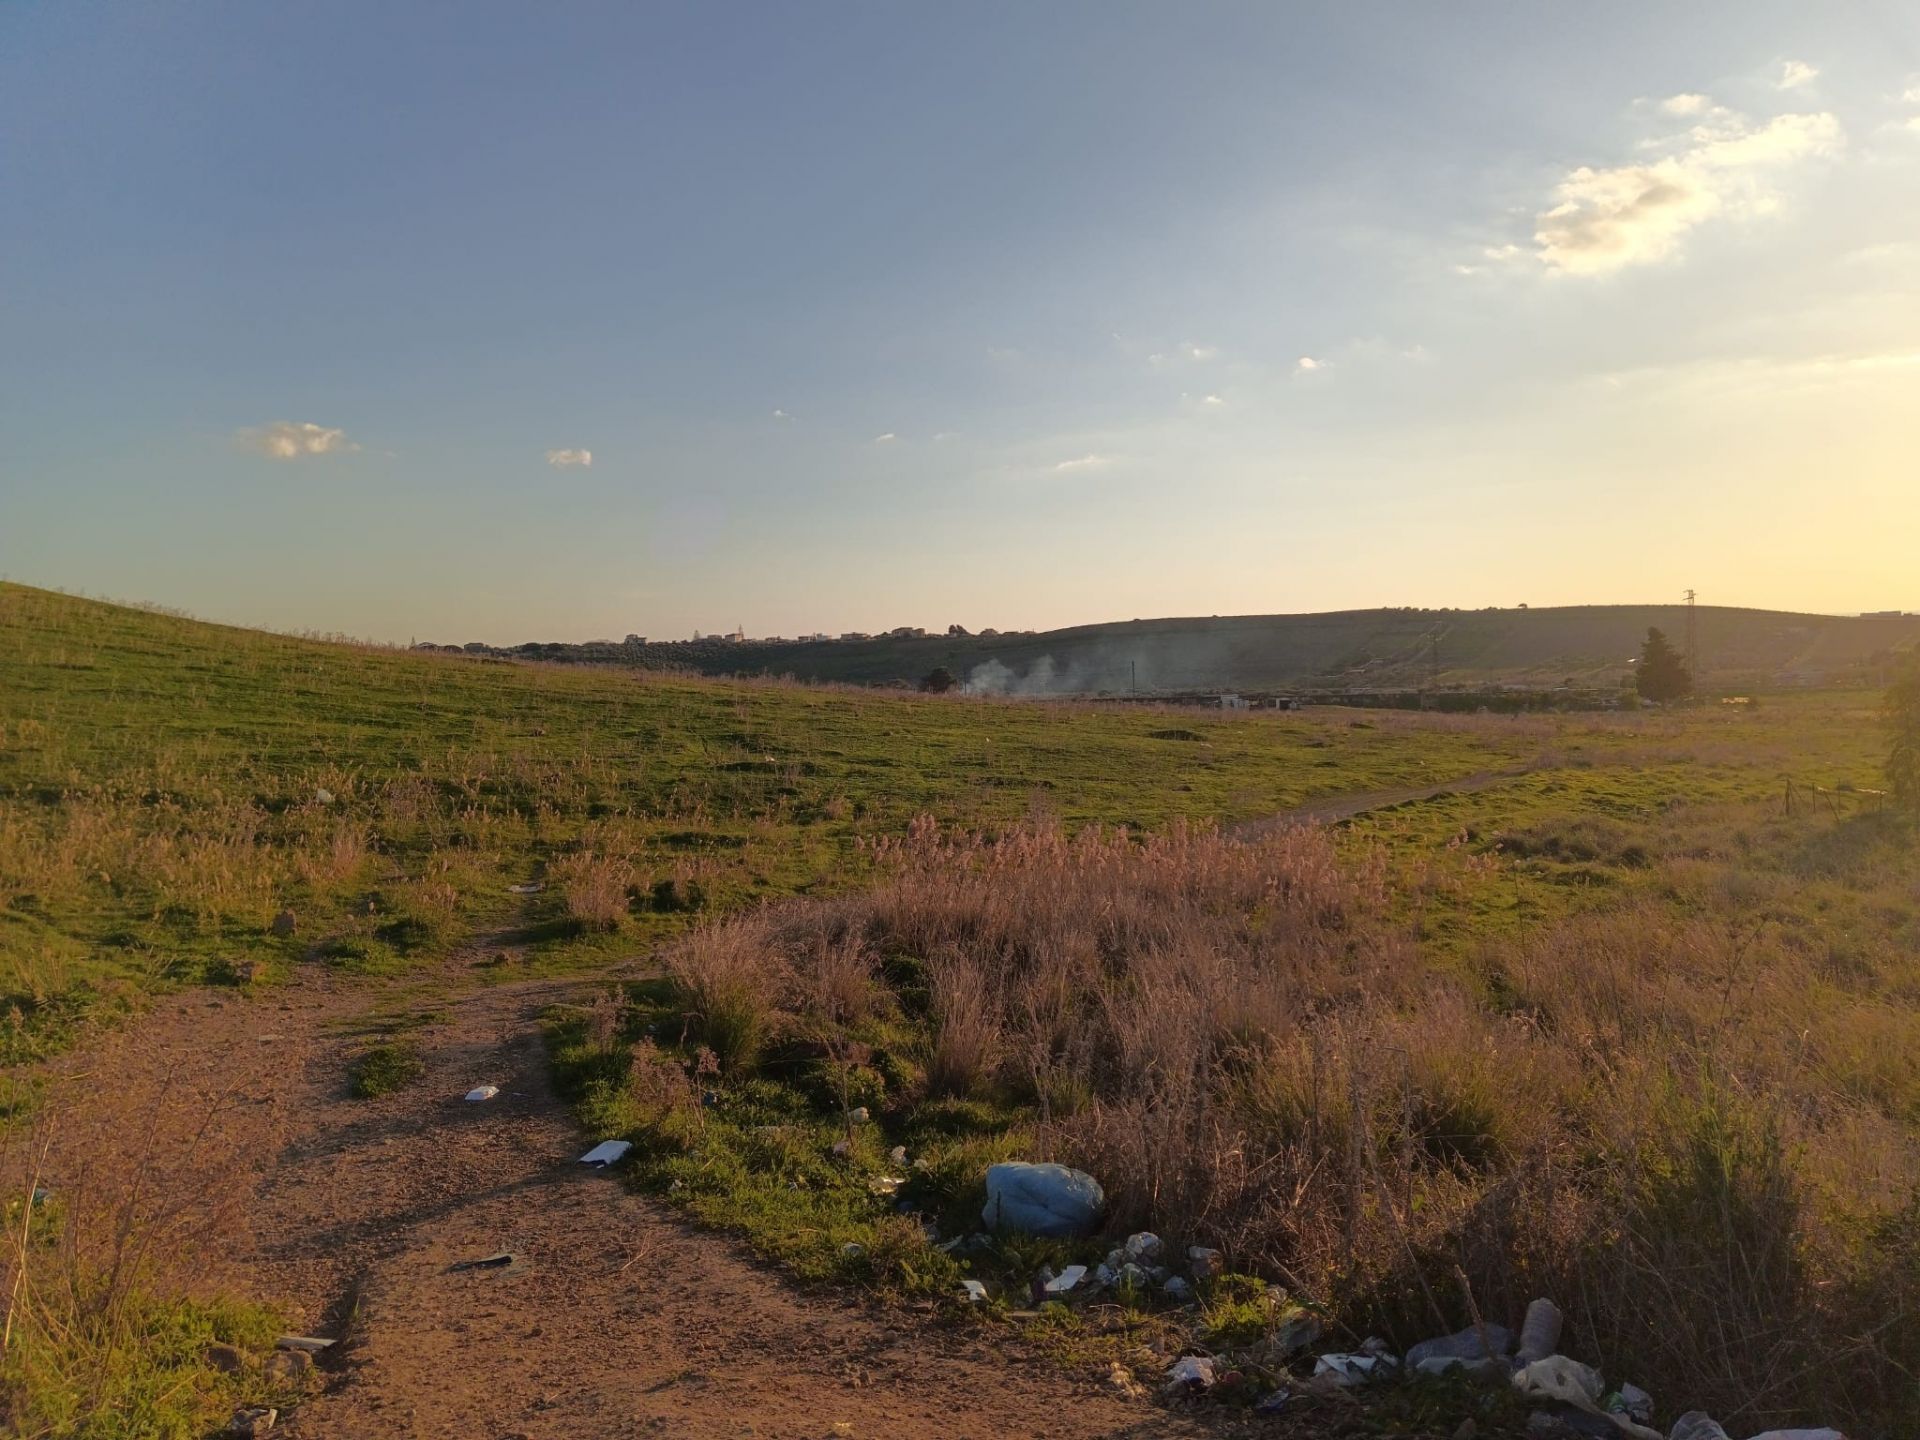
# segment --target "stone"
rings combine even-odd
[[[257,1406],[244,1408],[236,1412],[228,1424],[228,1432],[234,1436],[255,1437],[263,1435],[274,1429],[279,1414],[273,1407]]]
[[[1194,1280],[1202,1282],[1218,1278],[1225,1270],[1224,1258],[1220,1250],[1199,1246],[1189,1246],[1187,1253],[1190,1274]]]
[[[1151,1232],[1138,1232],[1128,1237],[1123,1248],[1127,1259],[1136,1263],[1150,1263],[1158,1258],[1163,1247],[1160,1238]]]
[[[297,916],[292,909],[286,908],[278,912],[271,923],[271,931],[276,936],[285,937],[293,935],[297,928]]]
[[[296,1351],[280,1351],[269,1357],[265,1365],[265,1374],[270,1381],[286,1385],[294,1384],[304,1379],[313,1369],[313,1357],[309,1352]]]

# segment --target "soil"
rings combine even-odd
[[[424,981],[345,980],[308,965],[289,985],[175,995],[62,1065],[53,1112],[61,1117],[47,1175],[83,1163],[75,1148],[102,1145],[191,1168],[199,1185],[236,1201],[195,1260],[206,1279],[281,1305],[301,1332],[341,1338],[323,1357],[317,1392],[274,1432],[320,1440],[400,1436],[490,1440],[643,1436],[1067,1437],[1200,1435],[1195,1419],[1117,1394],[1104,1379],[1032,1352],[1003,1328],[958,1324],[859,1294],[797,1289],[725,1237],[691,1228],[611,1174],[578,1165],[585,1144],[548,1081],[536,1016],[549,1003],[584,997],[593,981],[487,982],[466,956]],[[350,1060],[369,1040],[368,1017],[414,1010],[437,1016],[413,1033],[426,1069],[419,1081],[364,1101],[347,1094]],[[507,1268],[455,1268],[504,1250],[517,1259]],[[486,1082],[501,1087],[497,1099],[468,1104],[463,1093]]]

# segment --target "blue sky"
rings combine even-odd
[[[11,4],[0,13],[0,563],[11,579],[167,604],[238,622],[442,641],[933,626],[1038,627],[1146,615],[1677,598],[1833,610],[1920,605],[1920,15],[1899,3],[1136,5]]]

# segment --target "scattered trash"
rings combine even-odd
[[[624,1140],[608,1140],[597,1145],[580,1158],[580,1163],[599,1168],[607,1168],[621,1160],[631,1148],[631,1142]]]
[[[846,1157],[852,1153],[852,1142],[843,1138],[834,1142],[831,1148],[831,1153],[837,1157]]]
[[[1044,1292],[1049,1295],[1060,1295],[1068,1293],[1078,1286],[1087,1274],[1088,1267],[1081,1265],[1070,1265],[1063,1268],[1058,1275],[1046,1280],[1043,1285]]]
[[[984,1283],[975,1279],[966,1279],[961,1282],[963,1297],[970,1303],[978,1304],[983,1303],[988,1299],[988,1290]]]
[[[1225,1269],[1224,1257],[1219,1250],[1200,1246],[1190,1246],[1186,1252],[1192,1277],[1196,1281],[1207,1281],[1218,1277]]]
[[[1390,1354],[1353,1353],[1324,1354],[1317,1359],[1313,1373],[1315,1377],[1328,1376],[1341,1387],[1355,1386],[1393,1374],[1398,1365]]]
[[[1623,1414],[1640,1425],[1652,1425],[1654,1413],[1652,1395],[1632,1383],[1623,1383],[1617,1390],[1605,1397],[1602,1403],[1603,1409],[1611,1414]]]
[[[258,1436],[266,1434],[276,1426],[278,1411],[272,1407],[257,1406],[244,1408],[236,1412],[228,1424],[228,1433],[237,1436]]]
[[[1164,1282],[1162,1288],[1166,1296],[1177,1303],[1183,1304],[1192,1299],[1194,1292],[1191,1283],[1184,1277],[1177,1275],[1171,1275]]]
[[[1111,1364],[1107,1384],[1126,1399],[1138,1399],[1144,1396],[1146,1388],[1139,1384],[1132,1371],[1116,1362]]]
[[[528,895],[541,893],[545,888],[542,882],[528,882],[513,885],[509,887],[508,893],[516,895]]]
[[[1061,1165],[1006,1161],[989,1167],[986,1176],[987,1199],[982,1220],[990,1228],[1010,1228],[1049,1238],[1073,1238],[1092,1233],[1105,1200],[1103,1189],[1090,1174]]]
[[[853,1108],[849,1113],[849,1120],[856,1125],[862,1125],[869,1123],[870,1113],[867,1107],[862,1106]]]
[[[448,1268],[451,1272],[476,1270],[493,1271],[506,1271],[517,1267],[520,1258],[515,1253],[502,1251],[481,1258],[456,1262]]]
[[[1731,1440],[1726,1431],[1704,1411],[1690,1411],[1678,1417],[1671,1429],[1669,1440]]]
[[[896,1166],[905,1166],[907,1162],[907,1148],[903,1145],[893,1147],[889,1154],[890,1163]]]
[[[1556,1354],[1564,1319],[1562,1312],[1550,1299],[1540,1298],[1530,1302],[1525,1315],[1517,1358],[1523,1366]]]
[[[272,935],[283,937],[291,936],[295,933],[297,926],[297,916],[291,908],[284,908],[274,917],[270,927]]]
[[[1144,1291],[1150,1288],[1153,1282],[1153,1277],[1147,1269],[1136,1264],[1128,1263],[1120,1267],[1115,1284],[1137,1291]]]
[[[332,792],[323,787],[316,787],[314,794],[314,799],[317,804],[324,806],[332,804],[335,798]]]
[[[1750,1438],[1752,1440],[1848,1440],[1843,1433],[1828,1426],[1808,1429],[1772,1430]]]
[[[1432,1359],[1458,1362],[1487,1359],[1508,1354],[1513,1342],[1511,1332],[1501,1325],[1490,1324],[1485,1327],[1484,1341],[1479,1327],[1474,1327],[1446,1336],[1419,1342],[1406,1351],[1406,1362],[1411,1369],[1424,1370],[1424,1362]],[[1487,1350],[1488,1343],[1494,1347],[1491,1356]],[[1437,1373],[1429,1370],[1424,1373]]]
[[[1319,1340],[1322,1330],[1318,1317],[1309,1312],[1301,1311],[1290,1316],[1280,1325],[1271,1343],[1283,1357],[1290,1356],[1308,1348]]]
[[[276,1348],[284,1350],[318,1353],[332,1347],[336,1342],[332,1339],[328,1338],[294,1335],[282,1335],[276,1342]]]
[[[881,1196],[893,1195],[905,1182],[905,1177],[883,1175],[870,1179],[868,1183],[869,1192]]]
[[[499,1094],[498,1086],[487,1084],[475,1088],[466,1093],[464,1099],[468,1102],[480,1102],[492,1099]]]
[[[1177,1391],[1196,1391],[1208,1389],[1215,1383],[1215,1367],[1212,1359],[1198,1356],[1185,1356],[1176,1360],[1167,1373],[1167,1389]]]
[[[1657,1432],[1628,1418],[1625,1414],[1602,1411],[1598,1403],[1604,1391],[1603,1377],[1593,1368],[1562,1355],[1552,1355],[1525,1365],[1513,1375],[1512,1385],[1523,1395],[1533,1398],[1555,1401],[1610,1423],[1615,1430],[1636,1440],[1664,1440]],[[1575,1425],[1577,1431],[1588,1427]]]
[[[853,1260],[861,1258],[865,1253],[865,1247],[856,1242],[846,1242],[841,1248],[841,1254],[844,1259]]]
[[[1445,1355],[1426,1357],[1410,1367],[1417,1374],[1428,1376],[1440,1376],[1457,1371],[1481,1379],[1504,1382],[1511,1376],[1510,1361],[1504,1356],[1484,1357],[1471,1359],[1459,1356]]]
[[[1282,1387],[1272,1391],[1260,1399],[1254,1406],[1254,1413],[1258,1415],[1274,1415],[1280,1413],[1292,1397],[1288,1389]]]
[[[1150,1232],[1140,1232],[1129,1236],[1123,1247],[1127,1259],[1139,1263],[1148,1263],[1158,1259],[1163,1247],[1162,1242],[1158,1236]]]

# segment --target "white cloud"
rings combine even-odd
[[[896,434],[892,432],[886,432],[876,436],[871,443],[876,444],[885,444],[895,442],[897,438]]]
[[[1208,394],[1203,397],[1201,402],[1204,406],[1211,407],[1221,407],[1225,403],[1221,396],[1214,394]]]
[[[276,421],[262,426],[236,431],[235,444],[275,460],[296,460],[308,457],[360,450],[360,445],[348,440],[343,430],[305,422]]]
[[[1775,82],[1779,90],[1790,90],[1800,88],[1812,82],[1820,73],[1817,68],[1804,62],[1796,60],[1787,60],[1782,63],[1780,72]]]
[[[585,449],[563,448],[547,450],[545,459],[548,465],[555,468],[580,467],[590,467],[593,460],[592,451]]]
[[[781,408],[777,408],[772,411],[772,418],[783,421],[789,420],[793,418],[790,413]]]
[[[1659,108],[1667,114],[1675,116],[1691,116],[1701,114],[1711,106],[1710,98],[1702,94],[1682,93],[1670,97],[1660,102]]]
[[[1903,102],[1909,104],[1920,104],[1920,77],[1917,77],[1904,92],[1902,96]]]
[[[1777,210],[1779,197],[1769,177],[1794,163],[1835,152],[1844,139],[1837,119],[1829,113],[1780,115],[1758,126],[1732,112],[1712,106],[1707,119],[1665,146],[1670,153],[1645,162],[1607,167],[1582,166],[1568,173],[1555,188],[1553,205],[1536,217],[1536,255],[1550,270],[1589,276],[1669,258],[1689,232],[1714,217],[1745,219]]]
[[[944,443],[953,439],[957,438],[960,432],[950,431],[941,431],[935,433],[932,437],[933,443]]]
[[[1324,368],[1327,362],[1311,356],[1300,356],[1296,362],[1294,373],[1299,374],[1317,371]]]
[[[1052,469],[1057,473],[1074,473],[1105,468],[1115,463],[1117,457],[1096,453],[1090,453],[1083,456],[1059,462]]]

